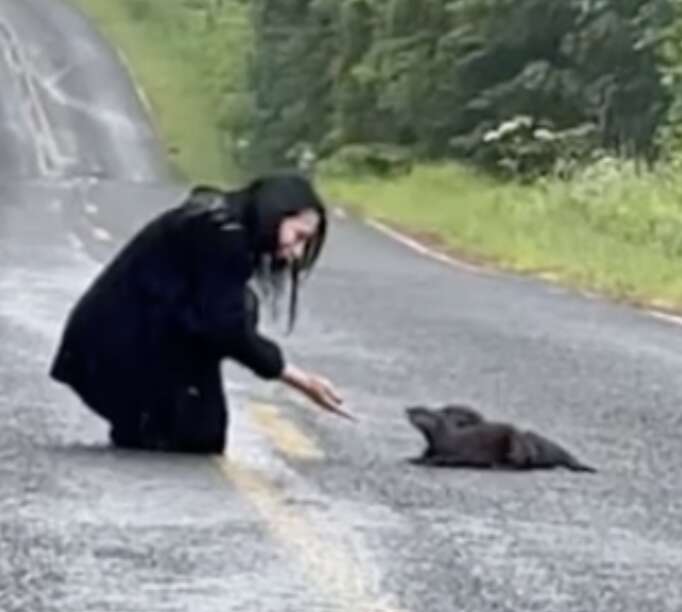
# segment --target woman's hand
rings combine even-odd
[[[305,372],[294,366],[287,365],[282,375],[282,380],[289,385],[297,389],[322,408],[343,417],[355,420],[352,416],[341,409],[342,398],[330,381],[323,377],[311,373]]]

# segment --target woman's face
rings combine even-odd
[[[279,229],[277,257],[290,262],[302,258],[306,244],[317,233],[320,220],[319,214],[314,210],[309,209],[300,212],[294,216],[286,217],[280,225]]]

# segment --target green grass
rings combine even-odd
[[[395,179],[321,177],[322,190],[330,199],[351,204],[355,209],[435,242],[465,258],[487,261],[514,270],[538,274],[622,299],[682,310],[682,181],[672,172],[639,173],[620,163],[603,163],[569,182],[550,180],[535,186],[501,183],[453,164],[420,166],[409,176]],[[191,9],[191,0],[71,0],[92,16],[105,35],[123,50],[133,66],[133,74],[151,100],[158,131],[181,175],[192,181],[220,182],[238,180],[239,173],[229,160],[229,124],[239,120],[240,109],[249,103],[244,71],[251,30],[245,25],[247,7],[237,0],[225,0],[211,25],[204,14]]]
[[[121,49],[131,64],[134,79],[141,85],[151,104],[158,133],[179,176],[196,181],[219,182],[236,177],[238,173],[231,163],[227,151],[229,144],[220,128],[222,100],[231,93],[225,82],[241,86],[241,57],[238,51],[246,30],[238,25],[245,9],[237,2],[227,2],[224,12],[227,22],[208,29],[204,14],[190,9],[191,4],[185,0],[70,0],[73,4],[90,16],[103,34]],[[221,76],[222,82],[217,82],[216,73]],[[231,70],[230,61],[237,65]]]
[[[682,209],[679,196],[680,185],[660,175],[638,176],[620,168],[609,178],[607,169],[598,170],[595,177],[583,177],[572,182],[551,181],[539,186],[525,186],[498,182],[457,166],[444,164],[439,166],[420,166],[409,176],[389,180],[328,178],[323,182],[326,197],[351,204],[360,214],[369,215],[438,244],[464,258],[491,263],[517,271],[532,273],[605,293],[615,298],[672,308],[682,306],[682,279],[679,241],[682,237]]]

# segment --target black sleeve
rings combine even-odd
[[[264,379],[274,379],[280,376],[284,368],[284,358],[278,345],[258,332],[257,301],[246,284],[251,273],[245,232],[242,228],[229,226],[223,227],[211,223],[204,226],[199,234],[195,233],[192,248],[192,302],[187,322],[190,331],[196,339],[221,356],[233,358]]]
[[[284,368],[284,359],[281,350],[278,345],[269,339],[259,334],[255,329],[251,333],[247,333],[243,342],[233,345],[230,356],[249,368],[258,375],[265,379],[275,379],[280,377]]]

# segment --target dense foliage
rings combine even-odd
[[[275,166],[307,151],[321,157],[379,159],[397,160],[403,166],[406,157],[465,159],[484,168],[528,176],[565,169],[605,152],[652,162],[675,137],[675,127],[682,114],[682,102],[675,99],[682,58],[677,40],[682,40],[679,0],[249,0],[254,37],[248,71],[251,104],[234,128],[239,131],[240,159],[251,168]]]

